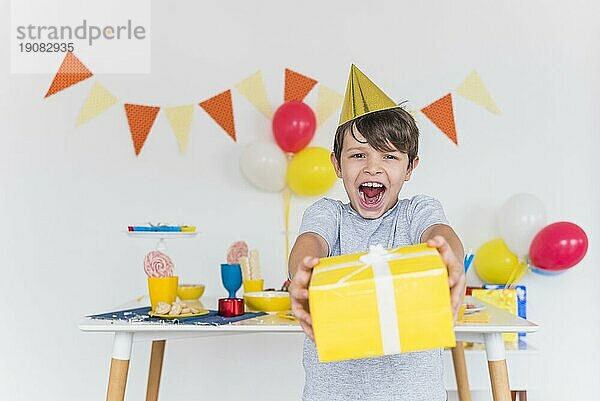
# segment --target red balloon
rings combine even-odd
[[[289,101],[280,106],[275,113],[273,118],[272,125],[273,132],[276,142],[283,151],[296,153],[306,147],[310,142],[314,135],[316,127],[316,118],[314,113],[310,107],[303,102],[293,101]]]
[[[565,270],[575,265],[581,261],[587,252],[588,244],[588,239],[586,234],[578,225],[568,222],[556,222],[545,227],[536,234],[530,246],[529,253],[531,264],[540,269],[555,272]]]

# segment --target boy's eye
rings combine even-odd
[[[352,158],[364,158],[365,156],[365,154],[363,153],[356,153],[349,156]]]
[[[388,154],[389,155],[385,155],[384,158],[384,159],[388,159],[397,160],[398,158],[398,157],[394,155]]]

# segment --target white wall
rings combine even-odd
[[[550,221],[567,220],[580,224],[588,233],[591,246],[583,263],[559,277],[528,276],[524,281],[529,290],[529,315],[542,329],[528,340],[541,350],[541,388],[531,400],[596,400],[598,396],[600,319],[595,308],[599,305],[600,259],[596,245],[600,226],[597,182],[600,117],[599,5],[592,2],[531,1],[527,2],[462,1],[454,2],[236,2],[152,2],[152,73],[148,75],[110,75],[98,77],[121,101],[166,105],[197,102],[222,91],[261,68],[274,107],[282,100],[284,67],[289,67],[343,92],[350,62],[354,62],[397,100],[408,99],[412,107],[421,108],[456,87],[476,67],[503,113],[496,116],[458,96],[454,97],[459,144],[458,148],[420,115],[422,161],[403,195],[425,192],[439,197],[467,249],[499,236],[494,218],[504,199],[523,190],[537,195],[546,205]],[[134,157],[123,109],[117,106],[77,130],[73,125],[92,79],[43,101],[51,75],[9,75],[8,35],[2,39],[0,180],[0,250],[2,257],[1,300],[5,308],[0,340],[0,400],[95,400],[104,398],[112,339],[109,335],[80,333],[76,327],[82,315],[110,308],[146,292],[141,257],[154,245],[151,241],[126,237],[122,232],[126,225],[150,220],[198,224],[200,235],[195,239],[169,242],[169,251],[183,280],[205,282],[208,295],[222,295],[217,268],[231,242],[242,238],[261,251],[268,286],[280,285],[285,267],[282,202],[278,195],[259,192],[243,179],[237,165],[242,144],[270,136],[270,123],[234,90],[234,101],[239,141],[235,144],[199,109],[195,115],[188,154],[180,155],[164,113],[159,116],[139,158]],[[301,335],[272,335],[173,342],[167,347],[161,399],[296,399],[302,390]],[[149,347],[135,344],[126,397],[131,400],[143,399]],[[316,134],[315,143],[329,148],[335,126],[335,116]],[[292,230],[296,229],[303,208],[314,200],[292,200]],[[221,379],[228,368],[240,374],[239,386],[225,385]],[[1,3],[2,26],[8,26],[8,2]],[[342,196],[340,185],[329,196]],[[314,105],[313,93],[306,101]]]

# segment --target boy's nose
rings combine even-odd
[[[383,171],[380,165],[380,164],[373,160],[368,160],[370,161],[367,161],[363,170],[365,173],[372,174],[372,175],[380,173]]]

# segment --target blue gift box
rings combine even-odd
[[[511,286],[511,288],[514,288],[516,293],[517,299],[517,312],[518,316],[524,319],[528,318],[527,317],[526,312],[526,304],[527,296],[526,286],[522,285],[518,285],[514,286]],[[503,289],[507,286],[496,284],[484,284],[483,287],[485,289]],[[519,337],[524,337],[527,333],[519,333]]]

